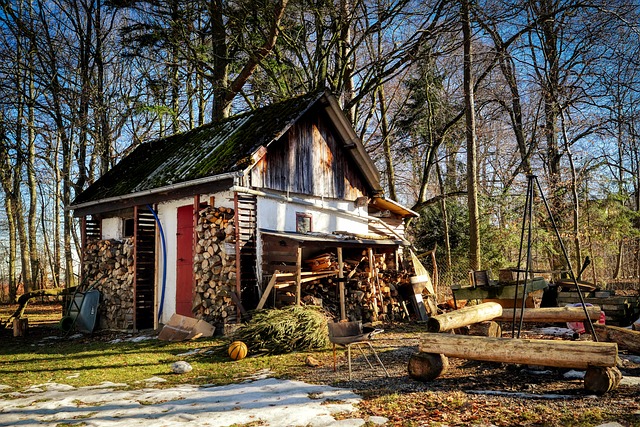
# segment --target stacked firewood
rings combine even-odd
[[[221,324],[236,323],[236,307],[233,303],[232,292],[235,292],[236,276],[235,238],[234,214],[231,208],[209,206],[200,211],[196,232],[197,237],[195,246],[194,265],[195,293],[193,312],[195,316],[215,324]]]
[[[104,329],[125,330],[133,327],[133,285],[135,273],[134,268],[134,251],[132,237],[123,241],[111,240],[96,240],[88,242],[84,253],[83,272],[83,277],[89,277],[96,281],[88,284],[101,292],[101,302],[99,310],[100,327]]]
[[[408,317],[408,310],[398,291],[401,286],[410,285],[409,275],[405,273],[400,273],[394,269],[387,269],[390,263],[389,259],[383,254],[374,255],[372,271],[365,251],[360,259],[345,259],[343,268],[345,281],[345,297],[346,313],[349,320],[361,320],[365,322],[381,320],[395,320]],[[303,303],[311,305],[321,305],[337,318],[340,313],[338,286],[338,276],[333,276],[307,282],[303,286]],[[338,269],[334,254],[324,254],[307,261],[306,265],[312,269],[318,266],[329,267],[321,271]]]

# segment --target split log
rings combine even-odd
[[[620,327],[597,324],[593,324],[594,328],[599,341],[606,342],[616,342],[620,349],[626,350],[635,354],[640,354],[640,332]]]
[[[480,322],[494,319],[502,314],[502,306],[497,303],[490,302],[472,306],[468,306],[462,309],[446,313],[429,318],[427,322],[427,330],[430,332],[442,332]]]
[[[433,353],[426,353],[420,352],[411,356],[408,365],[408,373],[411,378],[421,381],[430,381],[445,373],[449,365],[447,357],[441,354]]]
[[[586,390],[601,395],[618,387],[622,377],[620,370],[616,367],[609,367],[591,366],[587,368],[584,379],[584,386]]]
[[[455,357],[474,360],[568,368],[585,370],[590,366],[614,367],[617,363],[618,347],[616,343],[525,339],[514,339],[426,333],[421,335],[420,351],[429,353],[438,352],[450,357]]]
[[[546,307],[544,308],[533,308],[525,309],[523,318],[524,322],[580,322],[586,320],[584,309],[581,307]],[[493,320],[499,321],[505,321],[512,322],[514,314],[514,308],[504,308],[501,315]],[[601,308],[598,306],[587,306],[587,311],[591,320],[598,320],[600,316]],[[515,318],[517,322],[520,320],[521,313],[521,309],[515,309]]]

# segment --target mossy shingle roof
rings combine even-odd
[[[187,132],[148,142],[142,144],[79,195],[72,203],[71,208],[84,204],[115,198],[231,172],[243,170],[249,166],[250,156],[261,146],[265,146],[277,139],[322,96],[324,92],[315,92],[202,126]]]

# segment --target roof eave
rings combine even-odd
[[[66,207],[65,210],[86,210],[94,206],[134,199],[164,193],[195,186],[227,180],[233,180],[232,185],[235,185],[238,177],[242,176],[242,171],[235,171],[201,178],[145,190],[118,196],[109,197],[76,204],[72,204]]]

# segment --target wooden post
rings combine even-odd
[[[439,315],[430,317],[427,321],[427,330],[430,332],[442,332],[480,322],[494,319],[502,314],[502,307],[499,303],[490,302],[472,306],[468,306],[464,308]]]
[[[26,336],[28,331],[28,318],[15,318],[13,321],[13,336],[15,337],[19,337]]]
[[[546,307],[544,308],[530,308],[525,310],[523,318],[525,322],[579,322],[585,320],[586,316],[582,307]],[[514,308],[503,308],[501,316],[495,318],[494,320],[498,321],[513,322]],[[587,309],[589,316],[592,320],[599,320],[601,310],[599,306],[588,306]],[[519,321],[521,313],[521,309],[515,309],[515,318]]]
[[[374,295],[373,300],[374,321],[377,321],[378,319],[379,312],[377,298],[378,300],[377,294],[378,296],[377,288],[374,281],[374,268],[375,268],[373,256],[373,249],[368,247],[367,251],[369,264],[369,283],[372,288],[372,294]]]
[[[273,274],[256,308],[256,310],[259,310],[263,308],[277,280],[277,277],[279,272],[277,269]]]
[[[590,366],[616,367],[618,355],[618,344],[597,342],[527,339],[518,339],[498,338],[444,334],[425,333],[421,335],[420,346],[420,352],[439,353],[452,357],[475,360],[545,366],[586,370]]]
[[[346,314],[345,293],[344,272],[343,252],[341,247],[337,247],[338,269],[338,290],[339,294],[340,314],[340,319],[346,322],[347,318]]]
[[[302,258],[302,247],[298,246],[297,250],[296,271],[296,304],[298,307],[301,303],[301,286],[302,280],[301,276]]]

